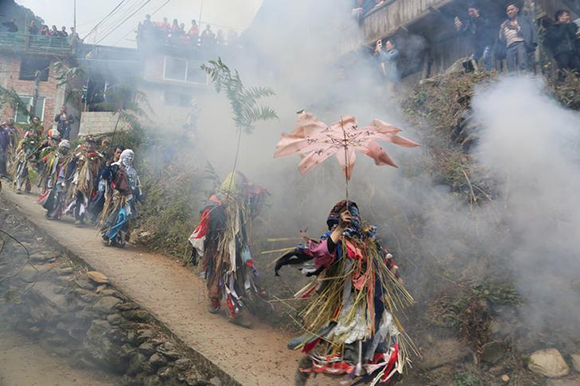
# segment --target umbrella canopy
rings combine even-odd
[[[342,116],[340,121],[333,123],[329,126],[320,121],[313,115],[303,111],[299,115],[295,130],[288,134],[283,134],[276,148],[274,158],[297,154],[306,154],[298,166],[302,175],[334,154],[347,178],[350,179],[356,159],[356,150],[360,151],[374,160],[376,165],[386,165],[397,166],[380,145],[376,141],[388,142],[405,147],[417,147],[419,144],[398,135],[400,129],[383,121],[376,119],[369,125],[364,127],[358,127],[356,118],[350,115]]]

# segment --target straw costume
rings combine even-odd
[[[72,171],[70,167],[72,156],[69,152],[70,148],[70,144],[68,140],[63,140],[58,145],[58,151],[50,153],[43,158],[46,170],[46,191],[39,197],[38,201],[47,211],[46,216],[48,219],[57,220],[61,218],[63,212],[63,208],[70,182]]]
[[[350,377],[353,381],[352,385],[365,384],[386,384],[397,378],[408,361],[409,349],[414,349],[395,314],[413,301],[398,278],[398,269],[391,254],[380,244],[376,236],[377,228],[363,223],[356,203],[344,200],[334,206],[327,219],[328,231],[318,242],[308,238],[306,244],[281,257],[276,263],[276,275],[284,265],[296,265],[305,275],[317,278],[295,295],[300,298],[308,299],[308,305],[302,312],[303,328],[307,333],[290,341],[288,347],[292,349],[300,349],[308,355],[303,360],[297,373],[297,384],[305,384],[311,373]]]
[[[216,194],[210,197],[209,202],[201,213],[200,221],[188,240],[193,245],[192,260],[196,265],[199,258],[201,260],[210,300],[209,312],[218,313],[221,307],[221,301],[225,297],[231,321],[245,327],[250,327],[249,323],[242,315],[245,304],[250,301],[254,295],[264,295],[256,283],[257,274],[250,250],[249,241],[253,219],[256,217],[264,201],[267,192],[263,189],[254,185],[240,171],[230,174],[225,180]]]
[[[134,152],[130,149],[125,149],[120,156],[119,161],[115,162],[105,169],[101,181],[107,181],[105,200],[101,215],[101,233],[104,244],[112,246],[121,247],[125,246],[130,234],[130,223],[137,214],[137,210],[136,206],[137,202],[142,200],[142,194],[140,180],[134,165]]]
[[[65,213],[74,215],[76,225],[84,224],[88,205],[91,199],[97,194],[99,178],[105,163],[104,157],[96,151],[96,141],[91,137],[87,137],[85,145],[78,148],[73,160],[75,166],[71,188],[69,190],[69,198],[70,202]]]
[[[36,125],[31,125],[30,130],[26,131],[24,138],[20,141],[16,150],[16,155],[14,161],[11,166],[11,173],[13,177],[14,185],[17,193],[21,193],[24,187],[26,193],[31,192],[31,185],[29,175],[30,168],[34,165],[36,154],[41,142],[40,137],[40,132]]]

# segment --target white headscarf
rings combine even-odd
[[[131,188],[134,189],[138,186],[138,177],[137,172],[133,165],[135,156],[133,150],[129,149],[125,149],[121,154],[119,160],[120,164],[124,166]]]

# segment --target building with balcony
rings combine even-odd
[[[359,26],[351,26],[352,32],[340,44],[341,55],[361,49],[371,54],[377,40],[393,39],[401,53],[401,57],[404,81],[412,84],[424,79],[444,72],[458,60],[471,54],[471,48],[466,38],[458,34],[454,27],[454,18],[458,17],[463,20],[467,20],[467,0],[385,0],[362,15]],[[562,8],[571,10],[573,19],[580,17],[580,0],[522,0],[525,4],[524,9],[539,22],[551,18],[555,11]],[[499,26],[505,18],[506,0],[478,1],[483,13],[499,31]]]
[[[53,126],[54,117],[59,111],[62,105],[67,104],[69,113],[79,118],[78,106],[67,102],[67,85],[59,86],[58,75],[55,71],[55,63],[60,62],[69,66],[75,63],[73,43],[69,39],[19,33],[0,32],[0,86],[6,89],[15,91],[21,99],[31,107],[35,96],[35,84],[39,85],[33,114],[42,121],[46,130]],[[17,112],[10,103],[0,107],[0,120],[14,119],[18,123],[27,123],[29,118]],[[72,129],[73,133],[78,129],[78,119]]]

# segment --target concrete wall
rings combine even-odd
[[[127,130],[129,127],[128,123],[122,119],[119,119],[119,115],[111,112],[82,112],[80,122],[79,136],[92,135],[97,135],[114,132],[116,125],[117,127],[117,131]]]

